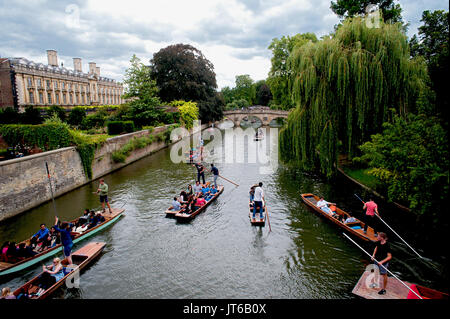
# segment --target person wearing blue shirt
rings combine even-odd
[[[211,164],[211,172],[213,173],[214,179],[214,185],[217,189],[217,179],[219,175],[219,170],[213,165],[215,164]]]
[[[58,228],[57,223],[58,225],[58,217],[55,216],[55,226],[52,227],[54,227],[56,231],[60,232],[61,236],[61,241],[64,248],[63,251],[64,255],[67,259],[70,265],[71,264],[72,264],[71,252],[73,244],[71,233],[72,224],[65,222],[61,223],[61,228]]]
[[[181,205],[179,201],[178,202],[177,197],[174,197],[173,201],[172,202],[172,210],[177,211],[181,210]]]
[[[49,232],[49,231],[45,224],[41,224],[40,226],[40,230],[35,234],[31,237],[30,242],[31,240],[31,245],[34,246],[38,243],[43,242],[44,240],[47,236]]]
[[[203,196],[207,202],[210,198],[210,188],[206,185],[204,185],[203,189],[202,187],[202,192]]]

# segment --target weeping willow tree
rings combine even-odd
[[[393,108],[403,115],[415,111],[416,98],[427,89],[428,77],[424,61],[419,58],[411,60],[407,38],[399,24],[385,24],[381,22],[379,28],[367,27],[363,18],[353,18],[345,21],[332,37],[327,37],[315,43],[311,42],[295,47],[288,60],[288,68],[290,72],[290,86],[291,98],[296,107],[290,114],[286,125],[280,132],[280,156],[283,161],[297,164],[304,169],[310,170],[318,167],[328,178],[334,174],[339,151],[353,157],[358,153],[358,146],[369,139],[370,135],[381,131],[383,122],[388,119],[389,109]]]

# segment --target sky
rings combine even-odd
[[[234,87],[236,75],[248,74],[255,81],[267,78],[270,67],[271,52],[268,47],[274,38],[308,32],[314,33],[319,37],[331,32],[340,19],[330,9],[331,0],[180,0],[148,1],[84,0],[55,1],[39,0],[0,0],[0,23],[2,30],[0,45],[0,57],[23,57],[33,61],[47,64],[46,50],[51,49],[58,51],[58,61],[73,70],[73,57],[82,58],[83,72],[88,72],[88,62],[95,62],[100,67],[101,75],[122,81],[132,55],[136,54],[144,64],[148,65],[154,53],[170,45],[180,43],[189,44],[200,50],[207,59],[213,64],[219,90],[225,86]],[[400,0],[404,22],[409,22],[408,36],[416,35],[423,10],[449,10],[448,0]]]

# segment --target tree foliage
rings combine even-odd
[[[287,126],[280,131],[280,154],[283,160],[296,163],[308,170],[318,165],[323,173],[330,177],[334,174],[337,161],[338,148],[352,157],[358,154],[358,146],[369,139],[370,135],[381,131],[382,123],[388,120],[388,107],[394,108],[404,117],[408,111],[415,111],[417,96],[426,91],[428,78],[424,61],[420,58],[411,60],[407,40],[399,25],[381,23],[380,28],[368,28],[362,18],[354,18],[343,23],[332,38],[326,38],[316,43],[311,42],[295,47],[288,61],[288,69],[291,73],[290,78],[290,85],[296,108],[289,116]]]
[[[391,23],[402,22],[402,18],[401,14],[402,10],[400,4],[396,4],[394,0],[337,0],[336,2],[332,1],[331,6],[332,11],[336,14],[341,18],[345,18],[359,16],[367,14],[367,10],[369,5],[376,5],[381,11],[383,20]]]
[[[199,115],[199,111],[197,105],[197,103],[189,101],[188,102],[181,100],[177,100],[179,101],[172,101],[169,105],[177,107],[180,113],[181,120],[182,124],[187,128],[185,129],[191,129],[193,126],[194,121],[198,120]]]
[[[406,118],[395,115],[390,123],[386,122],[383,127],[383,133],[372,135],[371,140],[360,146],[364,155],[354,160],[367,162],[371,169],[369,173],[377,177],[387,185],[389,200],[406,203],[416,214],[431,217],[436,221],[441,220],[447,210],[445,203],[448,197],[449,181],[448,142],[445,131],[436,118],[423,115],[410,115]]]
[[[271,67],[267,81],[267,83],[270,89],[273,100],[273,104],[277,105],[281,108],[287,110],[294,107],[290,94],[289,83],[290,70],[288,69],[287,62],[290,55],[294,47],[304,45],[310,41],[317,42],[317,37],[312,33],[305,33],[303,34],[298,34],[292,37],[288,36],[284,36],[279,39],[278,38],[274,38],[268,48],[268,49],[272,50]]]
[[[410,41],[411,53],[412,56],[423,56],[426,60],[433,89],[436,94],[436,106],[435,113],[439,115],[441,121],[443,121],[446,128],[448,129],[449,105],[449,91],[447,87],[447,80],[449,73],[449,13],[442,10],[438,10],[431,12],[427,10],[423,12],[421,22],[424,24],[418,28],[418,36],[414,35]]]

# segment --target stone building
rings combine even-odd
[[[56,50],[47,50],[48,64],[36,63],[23,58],[0,58],[0,108],[13,107],[22,112],[27,105],[40,106],[59,105],[68,108],[79,105],[116,105],[124,103],[123,96],[123,85],[112,79],[100,76],[100,68],[93,62],[89,62],[89,73],[82,72],[82,59],[73,57],[73,70],[68,69],[62,65],[58,66],[58,59]]]

